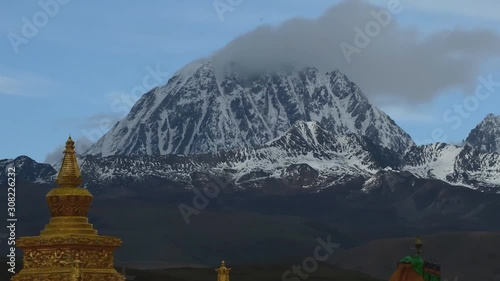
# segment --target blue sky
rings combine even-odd
[[[114,122],[120,117],[112,109],[113,100],[121,93],[129,93],[141,85],[153,86],[164,83],[180,67],[198,58],[210,55],[223,47],[233,39],[264,24],[277,25],[293,17],[316,18],[341,1],[307,0],[247,0],[239,1],[217,0],[223,3],[238,3],[220,17],[212,1],[172,1],[109,1],[43,0],[39,1],[3,1],[0,5],[0,139],[0,159],[27,155],[38,161],[44,161],[45,157],[64,142],[70,133],[77,140],[88,132],[105,132],[108,125],[99,126],[98,121],[107,118]],[[419,143],[437,140],[459,142],[489,113],[500,114],[500,87],[486,93],[483,86],[483,99],[474,98],[474,89],[446,89],[424,102],[374,102],[384,110]],[[397,23],[427,35],[439,31],[458,27],[470,29],[481,28],[500,34],[500,5],[496,0],[462,1],[433,1],[422,0],[405,3],[405,10],[396,16]],[[481,85],[480,76],[500,82],[500,64],[498,58],[483,59],[477,78],[477,85]],[[29,38],[19,39],[28,21],[32,24],[39,21]],[[155,68],[162,73],[161,79],[149,79],[145,85],[144,80]],[[465,104],[466,110],[459,116],[453,108],[458,104]],[[372,0],[371,3],[385,7],[389,1]],[[41,3],[53,3],[48,13]]]

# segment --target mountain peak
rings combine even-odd
[[[211,60],[206,58],[196,60],[190,63],[189,63],[176,72],[173,76],[174,77],[176,76],[189,77],[193,76],[199,69],[206,67],[210,68],[211,66]]]
[[[30,157],[22,155],[24,156],[19,156],[14,159],[6,159],[0,160],[0,185],[5,184],[8,178],[7,174],[11,172],[8,168],[14,168],[17,177],[22,181],[31,182],[46,183],[51,182],[55,179],[56,173],[55,169],[49,164],[38,163]]]
[[[340,135],[355,134],[368,137],[375,143],[401,153],[414,144],[409,136],[379,109],[372,105],[357,86],[338,70],[327,73],[320,73],[317,69],[307,68],[300,71],[289,71],[270,74],[263,74],[247,77],[234,72],[221,78],[217,76],[214,65],[210,59],[203,59],[192,62],[181,69],[163,86],[143,96],[136,104],[131,112],[89,150],[87,154],[104,156],[113,155],[152,155],[209,153],[236,148],[246,148],[259,147],[283,134],[298,122],[303,121],[309,122],[315,121],[329,132]],[[298,123],[297,126],[315,125]]]
[[[491,113],[486,116],[484,120],[474,128],[466,139],[466,143],[477,149],[481,151],[492,153],[500,153],[500,117]]]
[[[493,122],[497,124],[500,124],[500,115],[497,115],[499,116],[492,114],[494,113],[489,113],[491,114],[488,114],[482,122],[482,123],[489,122]]]

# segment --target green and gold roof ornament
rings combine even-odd
[[[424,260],[421,255],[423,244],[422,240],[418,236],[413,244],[415,244],[416,254],[410,256],[406,256],[398,262],[397,269],[391,277],[390,281],[441,281],[440,265]]]

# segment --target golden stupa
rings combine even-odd
[[[229,273],[231,269],[232,268],[227,268],[225,265],[225,261],[222,261],[221,264],[220,268],[215,269],[215,270],[218,274],[217,279],[217,281],[229,281]]]
[[[21,237],[16,244],[24,253],[24,268],[16,275],[12,277],[11,281],[122,281],[126,279],[115,270],[113,251],[122,244],[121,239],[114,237],[100,236],[88,221],[87,214],[93,197],[88,190],[79,187],[82,182],[81,176],[75,153],[73,141],[70,136],[66,143],[63,161],[56,182],[56,187],[49,192],[46,197],[51,213],[50,223],[41,231],[39,236],[31,237]]]

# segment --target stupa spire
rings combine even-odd
[[[118,237],[100,236],[89,222],[87,216],[88,211],[93,198],[88,190],[80,187],[82,180],[74,148],[74,143],[70,136],[67,141],[62,164],[56,181],[57,185],[46,196],[51,215],[51,219],[39,236],[23,237],[16,241],[16,245],[24,251],[24,268],[16,275],[12,277],[11,281],[32,281],[36,280],[51,281],[95,281],[99,280],[114,281],[124,281],[125,277],[118,273],[114,267],[114,258],[113,251],[123,243]]]
[[[225,261],[223,260],[222,259],[221,266],[218,268],[214,270],[218,273],[217,280],[218,281],[229,281],[229,273],[231,269],[232,268],[227,268],[225,265]]]
[[[419,256],[421,255],[421,251],[423,244],[423,243],[420,237],[417,237],[415,241],[415,249],[416,247],[417,255]]]
[[[76,155],[74,148],[74,142],[70,135],[67,141],[64,152],[64,156],[60,170],[56,180],[57,187],[70,188],[74,188],[79,187],[82,182],[80,169],[77,162]]]

